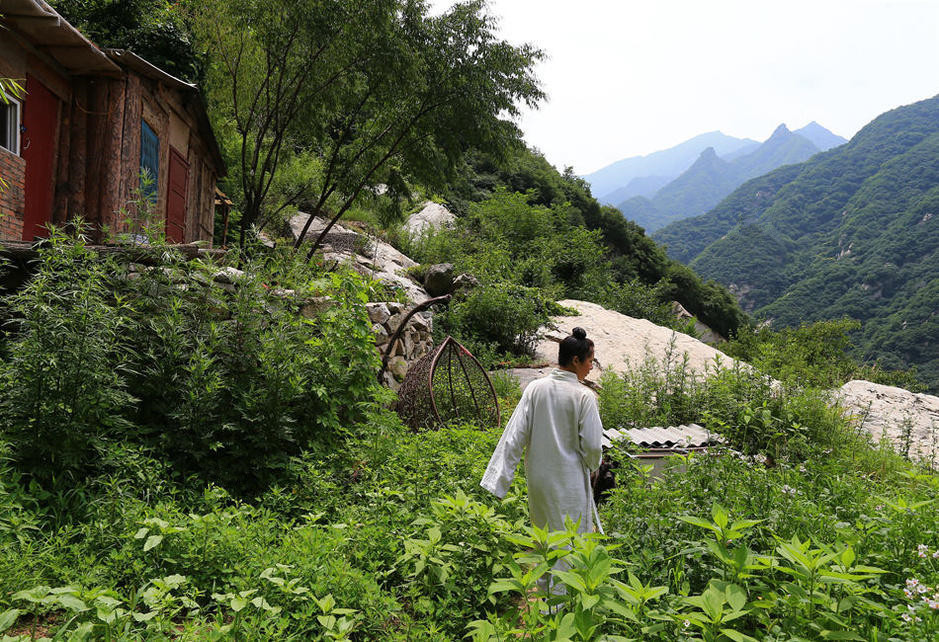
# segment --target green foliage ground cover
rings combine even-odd
[[[475,639],[610,640],[925,640],[936,634],[939,578],[937,478],[872,445],[814,389],[776,385],[750,370],[717,371],[707,382],[692,377],[677,354],[638,365],[624,376],[607,376],[600,400],[607,427],[693,420],[722,433],[728,442],[711,453],[680,458],[657,480],[619,451],[618,487],[601,509],[605,538],[529,530],[523,473],[500,503],[477,486],[500,432],[466,425],[413,435],[382,405],[388,397],[363,381],[374,376],[374,356],[357,362],[364,286],[349,275],[302,280],[287,262],[272,261],[255,296],[271,325],[247,323],[254,313],[237,311],[239,293],[200,281],[198,265],[157,271],[177,287],[144,270],[122,287],[100,291],[101,279],[126,278],[76,244],[58,238],[44,251],[36,280],[11,300],[3,345],[4,397],[42,380],[44,396],[32,429],[25,413],[4,413],[0,445],[0,632],[20,641],[32,635],[64,640],[344,639],[439,640]],[[195,368],[191,359],[160,371],[145,359],[131,363],[123,346],[146,344],[157,355],[176,345],[158,326],[134,330],[134,306],[146,306],[148,319],[163,319],[163,305],[178,311],[177,340],[194,342],[187,354],[212,367]],[[309,319],[280,320],[277,285],[338,298],[338,305]],[[552,602],[559,612],[543,614],[534,581],[546,572],[569,589]],[[187,388],[226,420],[200,423],[188,412]],[[289,351],[322,350],[326,342],[344,356],[316,351],[294,371]],[[147,409],[157,411],[163,431],[179,439],[158,439],[147,428]],[[498,383],[507,411],[518,399],[518,390],[503,376]],[[62,368],[23,370],[28,357]],[[86,365],[84,384],[71,375],[79,356]],[[217,327],[253,327],[254,340]],[[572,563],[569,571],[549,570],[560,556]],[[266,451],[260,437],[275,443],[281,457]],[[216,390],[226,390],[228,408],[219,408]],[[202,453],[211,436],[218,458]],[[53,467],[35,453],[61,456]],[[325,404],[321,386],[342,405]],[[148,392],[143,384],[168,391],[164,398]],[[120,418],[102,425],[103,408]],[[265,330],[277,329],[265,348]]]

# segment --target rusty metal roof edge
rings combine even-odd
[[[103,50],[109,59],[126,66],[142,74],[180,89],[198,92],[198,87],[194,84],[182,80],[172,75],[141,57],[129,49],[107,48]]]
[[[86,70],[84,74],[92,71],[99,72],[119,73],[120,69],[103,51],[43,0],[20,0],[14,4],[8,1],[0,2],[0,13],[15,21],[17,17],[26,18],[57,18],[56,28],[71,39],[76,41],[94,55],[102,65],[102,69]],[[36,47],[53,46],[57,43],[49,43],[35,42],[29,37],[24,38]],[[68,68],[61,59],[53,54],[49,54],[60,64]]]

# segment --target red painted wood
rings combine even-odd
[[[170,146],[170,159],[168,171],[168,183],[166,213],[166,234],[168,242],[185,243],[185,225],[187,186],[188,182],[189,166],[182,155],[175,149]]]
[[[21,138],[21,154],[25,162],[25,184],[23,240],[31,241],[35,238],[48,236],[48,231],[42,226],[51,221],[54,191],[53,180],[53,165],[55,150],[55,142],[59,110],[59,101],[44,85],[33,76],[27,75],[26,88],[26,96],[23,102],[23,123],[26,129]]]

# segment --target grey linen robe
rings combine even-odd
[[[602,454],[602,427],[594,393],[578,381],[576,374],[555,368],[549,375],[529,384],[511,417],[493,454],[481,482],[481,486],[500,498],[504,497],[514,477],[519,460],[526,449],[526,473],[528,485],[530,515],[533,525],[552,530],[563,530],[566,516],[579,523],[579,532],[584,533],[596,529],[602,532],[594,501],[589,475],[600,466]]]

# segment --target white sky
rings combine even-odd
[[[701,133],[717,130],[733,136],[765,140],[780,122],[795,130],[814,120],[847,139],[882,112],[939,94],[939,0],[489,0],[489,12],[499,17],[503,37],[514,43],[529,42],[544,50],[549,57],[536,70],[549,99],[536,112],[525,112],[519,122],[528,143],[542,151],[550,162],[560,168],[569,165],[583,175],[620,159],[664,149]],[[436,12],[452,5],[454,0],[430,0]]]

